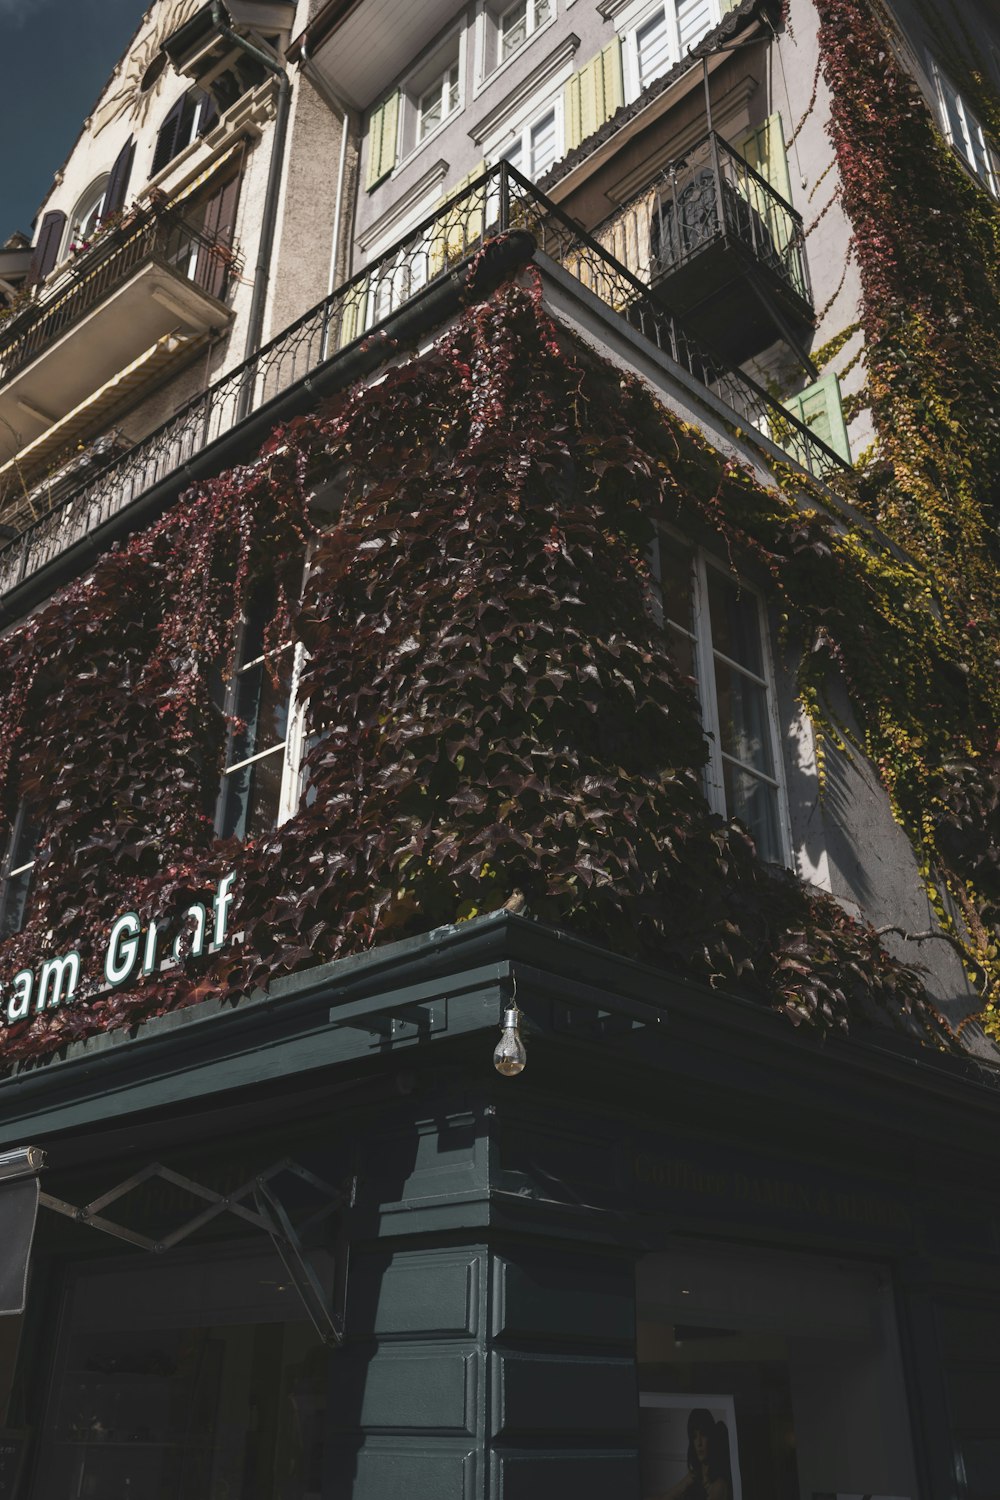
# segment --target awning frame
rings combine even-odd
[[[246,1181],[234,1191],[225,1195],[155,1161],[80,1208],[43,1190],[38,1201],[46,1208],[154,1254],[163,1254],[226,1212],[267,1233],[321,1342],[335,1348],[343,1342],[346,1298],[347,1242],[341,1217],[336,1238],[334,1304],[330,1308],[317,1273],[309,1261],[302,1237],[331,1215],[353,1207],[356,1194],[356,1178],[352,1176],[342,1188],[336,1188],[290,1158],[283,1158]],[[206,1207],[158,1239],[145,1235],[107,1217],[103,1210],[152,1178],[159,1178],[206,1201]],[[324,1203],[296,1227],[281,1201],[274,1179],[289,1173],[317,1191]],[[242,1200],[252,1198],[253,1209]]]

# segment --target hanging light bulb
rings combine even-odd
[[[520,1074],[526,1066],[526,1051],[519,1030],[521,1015],[519,1008],[513,1002],[504,1012],[501,1028],[502,1034],[493,1054],[494,1067],[501,1075],[511,1077]]]

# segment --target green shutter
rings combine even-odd
[[[763,123],[735,143],[736,149],[746,160],[786,202],[791,203],[791,184],[780,113],[773,113]]]
[[[565,86],[565,143],[567,152],[572,150],[604,124],[624,104],[624,93],[621,38],[616,36],[602,51],[568,80]]]
[[[366,188],[371,191],[394,167],[397,157],[397,133],[400,96],[398,90],[372,112],[369,124],[368,139],[368,161],[366,181]]]
[[[831,372],[798,394],[784,401],[784,406],[830,448],[850,464],[851,460],[849,441],[841,401],[839,379]],[[781,444],[794,453],[797,436],[791,433],[789,444]]]
[[[720,13],[723,15],[736,8],[737,4],[739,4],[741,0],[721,0],[720,7]]]

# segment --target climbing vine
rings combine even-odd
[[[913,839],[941,920],[963,943],[970,972],[987,978],[986,1028],[1000,1037],[1000,983],[996,927],[1000,903],[1000,831],[998,809],[1000,695],[997,525],[1000,475],[1000,217],[996,200],[972,177],[940,135],[926,101],[896,58],[890,25],[875,0],[816,0],[823,71],[831,94],[830,126],[862,285],[862,318],[868,376],[867,397],[878,433],[877,466],[858,494],[876,522],[914,558],[954,647],[956,678],[947,702],[925,704],[923,732],[886,745],[878,761],[899,815]],[[960,64],[962,46],[951,39],[946,63],[990,125],[1000,118],[997,102],[977,68]],[[925,7],[942,47],[955,31],[944,24],[939,7]],[[914,662],[917,642],[912,640],[902,661]]]
[[[6,1064],[48,1053],[89,1032],[125,1025],[211,995],[238,999],[282,974],[499,907],[520,890],[532,914],[711,985],[722,985],[822,1031],[879,1019],[951,1044],[915,970],[889,957],[872,929],[852,920],[832,898],[759,861],[747,831],[711,812],[701,789],[705,748],[694,695],[652,607],[647,551],[656,521],[719,535],[719,554],[751,558],[770,575],[790,629],[805,645],[802,692],[821,716],[831,672],[846,680],[867,740],[905,811],[910,787],[896,769],[905,741],[931,766],[945,765],[953,739],[932,725],[968,720],[979,704],[923,576],[866,535],[759,481],[657,405],[645,389],[556,332],[529,277],[473,305],[435,348],[275,432],[256,461],[204,485],[0,642],[0,746],[5,817],[26,797],[44,831],[26,927],[0,947],[3,976],[36,962],[41,949],[80,952],[85,979],[76,1003],[15,1020],[2,1034]],[[301,687],[308,704],[307,794],[297,815],[266,836],[240,844],[215,838],[211,820],[225,738],[218,683],[232,671],[235,621],[266,581],[279,601],[269,652],[294,635],[309,651]],[[113,918],[129,908],[169,929],[230,870],[236,874],[231,945],[153,972],[131,988],[100,989],[98,956]],[[310,495],[338,493],[339,519],[325,530],[310,516]]]

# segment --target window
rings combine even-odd
[[[19,933],[24,924],[40,834],[40,829],[27,804],[22,801],[15,816],[6,848],[0,864],[0,941]]]
[[[216,824],[221,837],[256,838],[264,835],[293,812],[297,799],[297,747],[291,705],[300,652],[291,641],[265,656],[265,633],[273,612],[267,601],[258,600],[241,628],[233,678],[226,695],[226,710],[231,719]]]
[[[706,771],[706,795],[715,812],[740,819],[753,835],[760,857],[774,863],[787,863],[789,850],[774,708],[774,693],[761,598],[721,565],[668,533],[661,534],[658,548],[663,617],[680,667],[696,682],[710,754]]]
[[[175,103],[166,116],[158,132],[150,176],[155,176],[194,140],[203,135],[215,124],[218,118],[218,110],[212,97],[200,89],[191,90]]]
[[[105,203],[109,179],[106,175],[98,183],[91,187],[79,202],[69,222],[67,243],[65,247],[65,253],[77,253],[88,247],[99,227],[105,211]]]
[[[459,65],[457,61],[448,67],[417,100],[417,139],[419,143],[458,109],[460,100]]]
[[[680,61],[720,19],[720,11],[727,8],[724,0],[671,0],[651,8],[645,0],[633,0],[619,8],[615,17],[616,28],[624,40],[624,64],[626,97],[628,101],[635,99],[642,90]]]
[[[553,13],[553,0],[516,0],[515,4],[500,13],[497,19],[499,42],[499,62],[503,62],[522,46],[532,34],[549,20]]]
[[[891,1275],[881,1266],[733,1245],[689,1242],[638,1260],[636,1295],[641,1495],[726,1496],[726,1500],[861,1499],[862,1495],[905,1497],[917,1492]],[[734,1168],[731,1159],[688,1160],[678,1151],[676,1197],[685,1195],[685,1179],[723,1183],[729,1192],[783,1189],[797,1205],[825,1196],[803,1167],[785,1181]]]
[[[502,159],[507,161],[525,176],[533,180],[541,178],[562,155],[562,127],[561,110],[554,104],[533,120],[515,131],[508,144],[499,148],[494,159]]]
[[[969,168],[993,196],[1000,196],[998,184],[998,158],[987,141],[981,125],[962,96],[932,62],[932,68],[937,88],[939,105],[944,133],[947,139]]]

